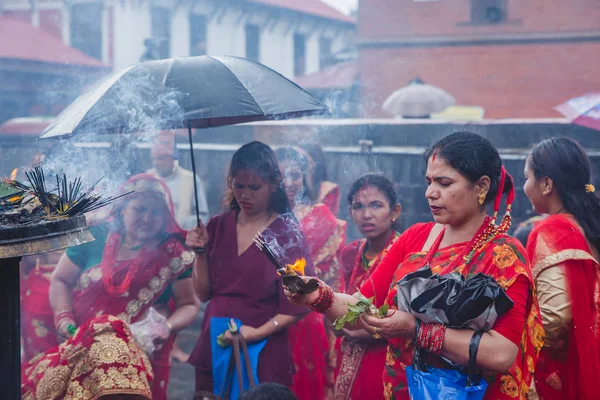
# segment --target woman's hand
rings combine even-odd
[[[415,336],[416,328],[416,319],[412,314],[397,310],[388,310],[388,315],[384,318],[378,318],[374,316],[364,315],[359,318],[359,323],[364,330],[375,338],[398,338],[396,337],[412,338]]]
[[[300,306],[306,306],[314,303],[319,299],[321,292],[321,287],[313,292],[304,295],[297,293],[292,292],[288,290],[288,287],[284,285],[284,292],[289,301],[293,304]],[[301,278],[307,283],[310,279],[318,279],[313,277],[302,276]]]
[[[186,245],[190,248],[203,248],[207,246],[208,240],[208,232],[201,220],[199,226],[193,228],[188,232],[186,240]]]
[[[165,323],[155,327],[153,343],[155,347],[155,352],[160,350],[163,346],[168,340],[171,334],[171,330],[169,325],[166,321]]]
[[[57,328],[57,331],[60,336],[59,339],[60,341],[64,341],[66,340],[72,336],[71,331],[70,333],[67,327],[72,326],[77,329],[77,325],[75,321],[70,319],[63,319]]]
[[[244,338],[248,344],[260,341],[260,340],[264,339],[263,335],[260,333],[259,329],[252,327],[248,325],[244,325],[239,328],[239,332]],[[233,334],[230,330],[226,330],[223,340],[229,344],[233,342]]]

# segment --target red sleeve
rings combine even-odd
[[[386,254],[368,279],[363,284],[360,289],[361,294],[368,298],[375,297],[375,303],[378,307],[384,303],[393,280],[394,274],[400,264],[408,254],[420,251],[434,225],[433,223],[418,223],[409,228],[399,237]]]
[[[505,314],[499,318],[492,329],[497,332],[518,346],[519,346],[523,332],[526,316],[526,309],[530,294],[530,284],[528,280],[524,275],[520,275],[507,290],[507,294],[514,303],[513,307]]]

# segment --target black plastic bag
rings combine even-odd
[[[441,323],[453,328],[464,328],[487,331],[492,328],[498,317],[510,310],[514,304],[500,285],[491,277],[482,273],[465,278],[462,274],[455,272],[441,276],[433,275],[428,265],[408,275],[401,280],[397,282],[397,290],[398,309],[412,314],[425,323]]]

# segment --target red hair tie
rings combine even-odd
[[[511,225],[511,207],[515,197],[515,192],[514,181],[511,175],[507,174],[508,179],[511,181],[512,185],[510,190],[507,196],[506,205],[506,211],[502,221],[498,229],[500,233],[506,233],[509,229]]]
[[[502,197],[505,183],[506,175],[507,174],[506,170],[504,166],[502,166],[501,169],[501,174],[498,186],[498,190],[494,201],[494,213],[492,221],[495,223],[499,210]]]

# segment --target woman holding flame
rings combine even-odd
[[[339,221],[326,205],[321,203],[315,204],[308,191],[307,179],[312,161],[302,149],[290,147],[277,149],[276,153],[284,179],[284,187],[288,200],[306,238],[317,276],[323,281],[337,287],[339,272],[338,256],[345,242],[346,221]],[[328,335],[329,331],[325,326],[323,317],[312,313],[290,329],[290,344],[295,367],[293,391],[302,400],[316,400],[323,399],[333,390],[333,361],[329,357],[332,353],[335,336],[331,335],[331,350]]]
[[[388,346],[383,376],[384,398],[389,399],[409,399],[405,368],[411,365],[415,341],[426,350],[426,363],[443,368],[452,368],[444,359],[466,366],[469,359],[469,346],[482,334],[475,363],[490,379],[484,399],[509,399],[526,396],[531,381],[536,359],[543,342],[543,332],[533,288],[532,278],[523,247],[517,240],[505,234],[510,224],[510,207],[499,227],[486,212],[486,204],[493,203],[497,212],[503,194],[508,193],[507,204],[511,203],[514,195],[512,179],[503,168],[499,154],[489,140],[473,133],[459,132],[445,137],[436,143],[426,152],[427,166],[426,179],[428,187],[425,194],[436,223],[419,223],[408,229],[396,240],[379,265],[361,286],[359,292],[367,298],[375,297],[375,304],[385,303],[389,309],[384,316],[361,314],[357,324],[348,325],[349,329],[363,329],[376,338],[388,338]],[[441,324],[418,323],[414,315],[397,309],[397,291],[395,283],[406,275],[427,266],[436,274],[444,275],[454,271],[466,275],[480,272],[490,276],[504,289],[514,304],[508,312],[497,319],[492,329],[481,334],[468,329],[454,329]],[[317,312],[322,312],[331,320],[347,315],[349,304],[358,304],[357,297],[335,292],[322,282],[319,290],[304,297],[286,292],[292,303],[307,305]]]
[[[275,268],[254,244],[254,236],[260,231],[273,247],[281,249],[279,256],[282,265],[293,264],[297,259],[307,258],[306,271],[307,275],[315,275],[309,253],[298,223],[291,213],[287,197],[283,189],[283,180],[275,155],[270,147],[260,142],[252,142],[242,146],[232,157],[227,182],[230,191],[225,201],[229,210],[212,218],[206,227],[202,225],[191,230],[186,243],[193,248],[202,247],[207,250],[196,258],[193,273],[194,288],[201,301],[210,301],[205,312],[202,333],[196,346],[190,357],[190,363],[196,366],[196,387],[198,391],[213,392],[213,385],[219,387],[223,382],[213,382],[211,331],[211,318],[216,317],[236,318],[243,323],[239,330],[248,344],[268,340],[258,359],[257,375],[260,382],[274,382],[292,386],[292,367],[288,341],[288,328],[305,314],[305,309],[290,304],[286,299],[282,287],[282,281]],[[222,339],[228,344],[232,341],[231,333],[227,331]]]
[[[163,315],[143,333],[150,343],[137,343],[140,347],[156,349],[151,355],[152,396],[156,400],[166,398],[170,369],[169,356],[174,333],[189,325],[198,313],[199,303],[194,295],[191,277],[191,266],[195,255],[184,246],[185,232],[178,225],[173,216],[173,206],[168,188],[163,181],[146,174],[140,174],[129,179],[120,189],[121,194],[133,192],[114,204],[110,218],[111,223],[95,226],[90,229],[96,241],[67,249],[61,258],[50,280],[49,297],[54,313],[54,324],[61,338],[73,337],[59,347],[48,350],[30,363],[46,366],[45,375],[54,377],[56,397],[34,397],[39,398],[61,398],[71,376],[80,374],[82,386],[104,388],[109,393],[130,393],[119,391],[126,381],[134,394],[141,374],[130,374],[118,379],[111,377],[109,371],[99,372],[90,376],[82,373],[90,366],[68,363],[71,369],[59,364],[60,354],[91,346],[89,354],[102,357],[105,362],[123,363],[129,357],[123,346],[122,323],[132,324],[145,319],[149,312],[156,310]],[[81,334],[76,328],[85,325],[90,332],[100,332],[107,315],[117,318],[112,337],[109,332],[103,332],[104,340],[95,340],[93,334]],[[36,380],[36,369],[31,370],[24,380],[26,386],[32,390],[47,393],[47,379]],[[136,346],[133,341],[126,340],[129,346]]]

